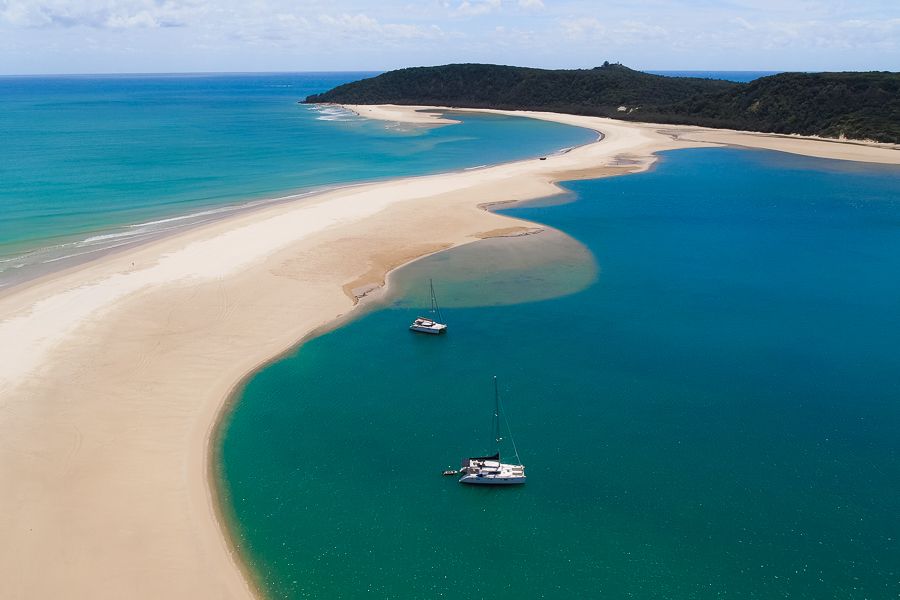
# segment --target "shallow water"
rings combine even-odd
[[[27,272],[58,268],[109,250],[212,219],[260,200],[342,184],[459,169],[537,156],[597,139],[594,132],[557,124],[489,115],[464,115],[462,124],[428,129],[362,119],[340,108],[302,105],[296,102],[311,94],[366,75],[362,73],[291,73],[282,74],[127,76],[0,77],[0,129],[4,137],[0,155],[0,285],[27,278]]]
[[[432,256],[399,271],[388,304],[306,344],[249,380],[221,434],[222,482],[239,545],[273,598],[340,597],[420,597],[889,598],[900,594],[900,441],[900,352],[900,277],[900,171],[765,152],[700,148],[668,153],[651,173],[567,184],[578,201],[504,211],[558,228],[586,245],[592,257],[561,235],[556,253],[541,247],[540,236],[516,239],[518,265],[506,265],[502,239]],[[530,481],[516,489],[472,489],[439,474],[464,456],[488,450],[493,374],[499,375],[506,409]],[[411,335],[405,326],[427,305],[427,277],[432,277],[450,332],[440,338]]]

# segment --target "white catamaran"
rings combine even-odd
[[[526,483],[525,467],[521,463],[511,432],[509,435],[515,457],[516,463],[503,463],[500,453],[502,437],[501,432],[501,407],[497,379],[496,375],[494,379],[495,397],[495,408],[493,418],[493,429],[496,446],[496,452],[493,456],[472,457],[463,460],[459,473],[463,474],[458,483],[489,485],[509,485],[522,484]],[[509,427],[504,416],[507,432]]]
[[[447,325],[439,321],[443,321],[436,299],[433,286],[433,281],[429,279],[430,292],[431,296],[431,318],[418,316],[409,328],[411,331],[431,334],[441,334],[445,333],[447,329]]]

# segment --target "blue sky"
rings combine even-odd
[[[487,62],[553,68],[593,67],[609,59],[638,69],[763,70],[900,70],[900,0],[629,0],[439,0],[366,2],[358,0],[0,0],[0,74],[147,72],[353,70],[378,70],[455,62]]]

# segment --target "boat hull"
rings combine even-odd
[[[479,476],[475,474],[468,474],[459,479],[459,483],[463,484],[478,485],[520,485],[526,482],[526,476],[511,476],[507,477],[493,476]]]
[[[413,323],[409,328],[412,332],[425,333],[435,335],[439,335],[446,332],[447,328],[446,324],[434,323],[430,325],[425,324]]]
[[[526,480],[525,469],[523,465],[519,464],[501,463],[499,453],[492,456],[472,457],[462,461],[460,472],[462,476],[458,483],[480,485],[515,485],[524,484]]]

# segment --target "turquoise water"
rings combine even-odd
[[[247,202],[344,183],[437,172],[540,155],[595,140],[593,132],[555,124],[484,115],[467,115],[459,126],[425,129],[365,120],[338,109],[313,107],[296,103],[307,96],[371,73],[295,73],[291,74],[28,77],[0,77],[0,239],[0,285],[30,269],[57,267],[123,244],[144,240],[175,228],[211,219]]]
[[[273,598],[484,598],[896,598],[900,592],[900,351],[900,171],[767,152],[698,149],[667,153],[657,168],[646,174],[568,184],[575,202],[517,208],[506,212],[552,225],[578,238],[589,254],[562,236],[485,242],[428,258],[400,271],[388,304],[302,346],[250,379],[222,433],[222,482],[240,546]],[[517,489],[472,489],[439,474],[464,456],[488,450],[493,374],[499,375],[505,406],[530,481]],[[451,331],[440,339],[409,334],[405,326],[427,303],[427,279],[432,276]]]

